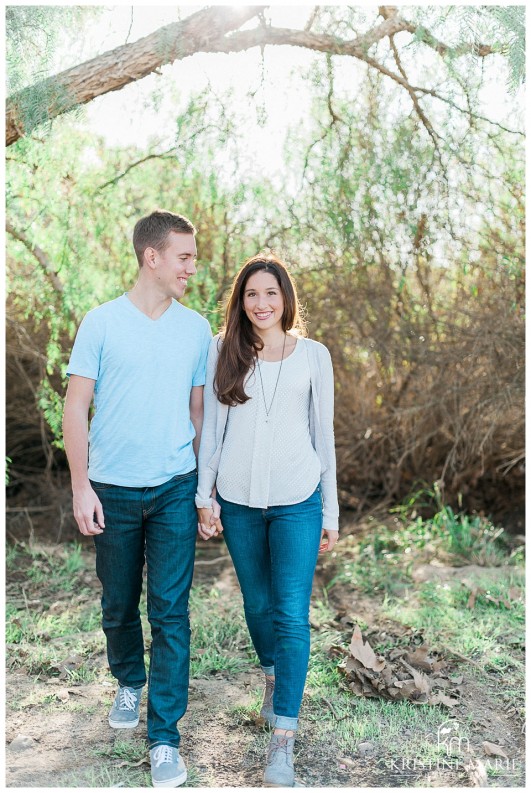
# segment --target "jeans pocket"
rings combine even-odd
[[[92,488],[96,491],[100,491],[109,489],[116,486],[109,483],[104,483],[98,482],[91,480],[89,480]]]

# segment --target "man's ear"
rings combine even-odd
[[[156,260],[157,252],[155,248],[151,247],[147,247],[144,252],[144,265],[149,267],[150,269],[154,269],[156,265]]]

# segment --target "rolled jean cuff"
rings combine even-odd
[[[275,669],[274,665],[272,666],[261,666],[261,668],[265,675],[274,676],[275,674]]]
[[[275,714],[274,729],[278,728],[286,730],[291,730],[296,731],[298,728],[298,718],[289,717],[283,716],[279,716]]]
[[[171,746],[179,751],[179,743],[169,739],[167,740],[160,740],[148,741],[149,745],[149,749],[150,751],[158,746],[164,745]]]

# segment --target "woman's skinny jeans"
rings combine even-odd
[[[227,501],[218,493],[225,540],[232,558],[243,596],[245,616],[254,646],[264,671],[275,676],[273,708],[276,717],[275,726],[284,729],[296,729],[308,666],[310,643],[309,608],[313,577],[317,560],[322,528],[322,500],[319,486],[307,500],[293,505],[275,506],[264,509],[250,507]]]

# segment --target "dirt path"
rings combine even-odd
[[[142,787],[151,784],[143,739],[146,731],[145,699],[139,725],[134,731],[115,731],[108,726],[107,713],[115,691],[108,679],[95,683],[75,683],[55,678],[35,679],[21,670],[8,673],[6,694],[7,716],[6,783],[8,787]],[[189,787],[261,787],[264,756],[269,734],[248,709],[257,699],[263,679],[258,669],[234,674],[223,672],[191,681],[188,712],[179,725],[182,736],[181,750],[189,769]],[[383,736],[354,752],[341,751],[338,734],[323,732],[321,714],[331,703],[311,701],[311,692],[304,699],[295,766],[299,785],[313,787],[451,787],[474,786],[485,772],[464,763],[422,767],[405,763],[400,742],[390,746]],[[452,716],[470,724],[472,754],[483,757],[483,765],[490,765],[481,750],[483,740],[502,742],[511,759],[511,768],[499,759],[496,773],[490,775],[490,786],[518,787],[524,785],[524,739],[519,722],[499,707],[500,678],[494,677],[480,686],[471,674],[464,683],[462,701]],[[374,598],[354,596],[352,590],[337,588],[331,595],[332,606],[377,625],[380,604]],[[199,568],[195,583],[213,581],[226,597],[238,597],[237,585],[230,563]],[[98,661],[105,676],[106,662],[103,653]],[[17,736],[27,737],[26,746],[17,746]],[[352,710],[356,708],[357,698],[352,697]],[[450,717],[441,711],[441,722]]]

